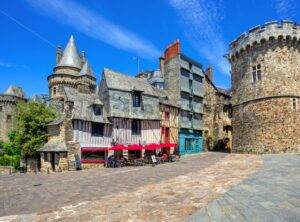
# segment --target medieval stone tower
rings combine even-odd
[[[25,97],[25,95],[21,87],[11,86],[2,94],[0,94],[0,139],[5,141],[9,138],[7,136],[9,131],[13,130],[14,128],[14,122],[17,102],[25,102],[27,101]]]
[[[244,33],[230,44],[230,52],[226,55],[231,65],[231,69],[233,116],[233,151],[264,153],[295,152],[300,151],[300,64],[300,25],[289,21],[283,21],[281,24],[276,21],[266,23],[264,26],[257,26],[249,30],[248,34]]]
[[[87,60],[86,59],[86,55],[84,51],[81,54],[81,58],[79,55],[75,41],[72,35],[63,53],[62,52],[61,47],[57,47],[56,64],[53,70],[54,73],[48,76],[49,95],[52,102],[62,100],[64,95],[63,88],[65,87],[74,88],[81,92],[89,94],[90,93],[95,93],[96,89],[96,79],[93,73]]]

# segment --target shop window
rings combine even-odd
[[[92,133],[91,131],[92,136],[101,137],[103,136],[104,129],[104,125],[100,123],[92,123]]]
[[[141,135],[141,120],[133,119],[132,122],[132,135]]]
[[[128,150],[128,158],[131,159],[141,158],[141,150]]]
[[[105,160],[105,151],[85,152],[87,151],[83,152],[82,153],[82,158],[81,162],[84,163],[91,163],[104,162]]]

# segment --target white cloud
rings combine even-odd
[[[179,15],[186,31],[186,35],[190,42],[195,47],[199,54],[208,60],[212,65],[217,67],[223,72],[228,75],[230,75],[230,65],[223,56],[227,53],[227,47],[224,42],[218,22],[223,18],[219,10],[222,8],[222,1],[215,3],[211,1],[203,0],[169,0],[169,3],[175,10]]]
[[[281,19],[291,19],[296,12],[297,8],[297,2],[294,0],[273,0],[273,5],[275,9],[277,14],[280,18]]]
[[[2,60],[0,60],[0,67],[5,68],[11,68],[16,67],[16,65],[11,63],[6,62]]]
[[[131,52],[140,56],[144,58],[155,59],[159,57],[161,53],[153,44],[135,33],[110,21],[99,14],[74,1],[48,0],[27,0],[31,6],[32,6],[42,13],[46,13],[47,15],[55,18],[61,22],[72,27],[72,28],[89,36],[104,42],[117,48],[122,50]]]

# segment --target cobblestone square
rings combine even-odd
[[[83,171],[33,175],[35,174],[5,176],[1,177],[0,187],[1,191],[0,198],[0,221],[184,221],[299,221],[300,196],[297,188],[300,181],[299,174],[299,155],[257,155],[210,153],[204,153],[199,155],[192,155],[183,157],[180,162],[163,164],[155,167],[130,167],[114,169],[98,169]]]

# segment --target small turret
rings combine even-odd
[[[56,67],[69,67],[81,69],[81,61],[77,48],[73,35],[72,34],[67,45],[63,53],[63,55],[58,64]]]

